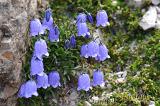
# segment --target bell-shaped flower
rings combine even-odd
[[[108,16],[105,10],[102,10],[98,11],[96,18],[97,20],[96,26],[99,27],[100,26],[104,27],[108,25],[109,25]]]
[[[44,34],[44,28],[43,28],[39,19],[33,19],[30,23],[30,34],[31,36],[35,36],[39,34]]]
[[[87,13],[87,18],[90,23],[93,24],[93,18],[91,14],[89,13]]]
[[[93,41],[92,40],[89,44],[88,42],[88,56],[93,57],[97,57],[97,56],[99,53],[99,47],[98,43],[97,43]]]
[[[108,58],[110,58],[109,54],[108,56],[108,51],[107,47],[103,44],[100,44],[99,47],[99,53],[97,57],[96,56],[96,60],[103,61]]]
[[[31,95],[38,96],[37,89],[36,82],[32,80],[27,81],[26,83],[22,84],[18,93],[18,97],[23,98],[21,97],[28,98],[33,96]]]
[[[70,47],[70,41],[69,40],[65,40],[65,46],[64,44],[65,49],[69,49]]]
[[[42,62],[42,60],[37,58],[33,56],[31,60],[30,73],[32,75],[36,75],[43,76],[44,71],[43,73],[44,70],[43,60]]]
[[[49,36],[48,37],[51,42],[58,42],[59,40],[59,34],[60,34],[59,30],[57,26],[55,26],[49,30]]]
[[[81,52],[80,56],[83,57],[88,58],[88,45],[87,44],[83,44],[81,47],[80,54]]]
[[[88,74],[83,74],[79,76],[78,81],[78,86],[77,90],[80,91],[78,90],[83,90],[88,91],[89,90],[91,86],[90,85],[90,78]]]
[[[76,45],[76,40],[74,35],[73,34],[70,38],[70,45],[73,49]]]
[[[37,75],[36,77],[37,83],[37,88],[41,88],[41,87],[45,89],[48,87],[49,87],[48,78],[47,74],[44,73],[42,76]]]
[[[47,9],[45,12],[45,16],[43,20],[42,24],[44,28],[50,30],[53,26],[54,21],[53,21],[51,9]]]
[[[52,87],[57,88],[55,87],[61,86],[60,81],[60,77],[58,72],[57,71],[53,71],[49,73],[48,78],[49,83]]]
[[[41,39],[39,41],[38,39],[35,43],[34,48],[34,57],[35,55],[38,59],[42,59],[42,56],[49,56],[48,50],[47,49],[47,45],[45,41],[46,40]]]
[[[97,86],[98,85],[103,86],[105,84],[104,79],[104,75],[102,71],[100,70],[95,70],[93,73],[93,86]]]
[[[80,23],[86,23],[87,17],[85,16],[87,15],[83,13],[79,13],[79,15],[77,17],[77,23],[76,21],[77,25]]]
[[[77,25],[78,35],[79,36],[84,36],[85,38],[86,35],[90,35],[90,33],[86,23],[80,23]]]

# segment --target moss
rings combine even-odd
[[[96,88],[92,89],[89,93],[81,93],[80,100],[78,105],[83,106],[83,101],[88,99],[94,95],[101,96],[103,92],[109,91],[116,92],[107,101],[103,100],[100,102],[92,104],[95,106],[126,106],[130,105],[133,106],[148,105],[149,101],[152,100],[156,101],[157,106],[160,105],[159,95],[160,95],[160,56],[160,45],[159,41],[160,37],[160,31],[153,29],[147,31],[143,31],[138,24],[139,21],[142,16],[140,9],[134,9],[130,8],[125,4],[123,0],[119,0],[118,6],[114,6],[111,4],[111,0],[102,0],[102,8],[108,11],[109,18],[111,25],[104,28],[100,28],[104,35],[103,41],[108,47],[111,58],[102,63],[91,64],[87,70],[93,70],[94,67],[100,67],[105,73],[105,78],[109,81],[108,83],[112,85],[112,89],[110,90],[108,88],[104,89]],[[86,63],[86,59],[80,58],[79,53],[80,47],[84,42],[88,42],[88,40],[81,38],[76,37],[77,41],[77,47],[74,49],[64,50],[64,42],[73,32],[76,36],[76,30],[75,26],[71,23],[78,13],[83,11],[87,11],[93,14],[95,20],[96,12],[101,8],[99,5],[97,0],[57,0],[50,3],[50,7],[51,7],[53,11],[53,15],[55,23],[59,26],[61,34],[60,35],[60,42],[52,44],[49,42],[47,42],[49,49],[50,56],[44,59],[45,68],[46,72],[50,72],[52,69],[56,69],[60,72],[63,84],[62,88],[56,89],[52,89],[50,88],[46,90],[41,89],[38,91],[40,95],[37,97],[33,97],[29,99],[19,99],[19,106],[46,106],[53,105],[55,102],[51,102],[51,98],[65,98],[67,92],[65,88],[75,87],[77,82],[77,72],[82,71],[82,64]],[[109,79],[108,74],[111,72],[117,72],[116,70],[123,71],[127,70],[127,81],[122,84],[116,84],[113,79]],[[27,55],[28,60],[26,62],[24,66],[24,73],[25,79],[29,79],[29,70],[31,54],[33,50],[33,45],[36,39],[32,39],[32,44]],[[93,30],[97,27],[89,25],[91,30]],[[47,39],[46,35],[43,39]]]

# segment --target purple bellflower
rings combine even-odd
[[[49,73],[48,80],[50,85],[54,88],[59,87],[57,86],[61,86],[60,81],[60,77],[58,72],[57,71],[53,71]]]
[[[31,60],[30,74],[33,75],[37,75],[42,76],[44,72],[43,73],[44,70],[43,61],[33,56]]]
[[[101,10],[99,11],[98,12],[96,17],[97,21],[97,22],[96,26],[99,27],[100,26],[104,27],[108,25],[109,25],[108,16],[105,10]]]
[[[78,35],[79,36],[84,36],[85,38],[86,35],[90,35],[90,33],[86,23],[80,23],[77,25]]]
[[[38,96],[37,89],[36,82],[32,80],[27,81],[26,83],[22,84],[18,93],[18,97],[23,98],[21,97],[28,98],[33,96],[31,95]]]
[[[90,23],[93,24],[94,22],[93,23],[93,18],[91,14],[89,13],[87,13],[87,18]]]
[[[37,75],[36,79],[37,77],[36,81],[37,79],[37,88],[41,88],[41,87],[45,89],[48,87],[49,87],[48,78],[47,74],[44,73],[42,76]]]
[[[69,49],[70,47],[70,41],[69,40],[65,40],[65,47],[64,45],[65,49]]]
[[[103,61],[108,58],[110,58],[109,54],[108,56],[108,51],[107,47],[103,44],[100,44],[99,47],[99,53],[97,57],[96,56],[96,60]]]
[[[43,20],[43,23],[42,24],[44,28],[50,30],[53,26],[54,20],[53,22],[52,13],[51,9],[47,9],[45,12],[45,16]]]
[[[38,59],[42,59],[42,56],[49,56],[48,50],[47,49],[47,45],[45,41],[46,40],[41,39],[37,41],[36,40],[34,47],[34,57],[35,55]]]
[[[88,74],[83,74],[79,76],[78,82],[78,86],[77,90],[80,91],[78,90],[83,90],[88,91],[89,90],[91,86],[90,85],[90,79]]]
[[[88,54],[88,45],[87,44],[83,44],[81,47],[80,53],[81,52],[80,56],[83,57],[88,58],[89,57]]]
[[[86,23],[87,18],[86,14],[82,13],[78,13],[80,14],[77,16],[77,23],[76,21],[77,25],[80,23]]]
[[[52,16],[52,12],[50,8],[46,10],[45,12],[45,16],[47,23],[49,21]]]
[[[93,41],[92,40],[89,44],[88,42],[88,56],[93,57],[97,57],[97,56],[99,53],[99,47],[98,43],[97,43]]]
[[[74,35],[73,34],[70,38],[70,45],[73,49],[76,45],[76,40]]]
[[[44,34],[44,28],[43,28],[39,19],[33,19],[30,23],[30,32],[31,36],[35,36],[39,34]]]
[[[100,86],[105,84],[104,80],[104,76],[103,72],[99,70],[95,70],[93,73],[93,86],[95,86],[100,85]]]
[[[49,36],[48,37],[51,42],[58,42],[59,40],[59,34],[60,34],[59,30],[57,26],[55,26],[49,30]]]

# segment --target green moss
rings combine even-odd
[[[94,88],[88,93],[81,92],[80,100],[77,106],[83,106],[83,101],[88,100],[90,96],[96,95],[101,96],[103,92],[108,91],[115,92],[109,99],[93,104],[93,106],[126,106],[131,105],[133,106],[148,105],[149,101],[152,100],[156,101],[157,106],[160,105],[160,101],[159,97],[160,93],[160,43],[160,31],[152,29],[147,31],[143,31],[138,24],[139,21],[142,16],[140,9],[133,9],[129,7],[123,2],[125,0],[119,0],[118,6],[114,6],[111,4],[111,0],[102,0],[102,8],[108,11],[109,18],[111,25],[104,28],[99,28],[102,30],[104,37],[103,41],[108,47],[111,58],[101,63],[92,62],[94,64],[90,64],[86,71],[91,72],[96,67],[100,67],[105,73],[106,78],[113,87],[109,89]],[[50,99],[57,98],[65,98],[67,95],[65,90],[77,85],[77,72],[82,71],[82,64],[87,64],[86,60],[79,57],[80,46],[85,42],[90,41],[83,38],[76,37],[77,41],[77,47],[74,49],[64,50],[64,41],[69,38],[72,33],[76,35],[76,27],[71,23],[78,13],[83,11],[87,11],[93,14],[94,20],[96,16],[96,12],[100,9],[100,7],[97,0],[56,0],[50,3],[50,7],[52,8],[53,12],[53,16],[55,23],[59,26],[60,30],[60,42],[56,43],[51,43],[47,41],[50,56],[44,59],[45,71],[49,72],[54,69],[57,69],[60,73],[63,83],[62,88],[56,89],[48,88],[47,90],[39,89],[39,97],[33,97],[29,99],[19,99],[19,106],[47,106],[54,105],[54,102]],[[125,83],[121,84],[116,84],[113,79],[109,79],[109,72],[117,72],[117,66],[122,71],[127,70],[127,79]],[[33,50],[33,46],[36,39],[32,39],[31,42],[32,44],[27,55],[27,59],[23,69],[24,79],[29,80],[29,70],[31,55]],[[95,25],[89,25],[91,30],[91,31],[95,29]],[[47,39],[46,35],[43,39]]]

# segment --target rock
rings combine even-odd
[[[149,106],[155,106],[155,102],[154,101],[150,101]]]
[[[126,3],[130,6],[138,7],[142,7],[142,6],[146,0],[125,0]]]
[[[152,7],[152,5],[149,9],[144,15],[139,23],[140,26],[145,30],[152,28],[154,28],[156,24],[157,14],[157,12],[156,7]]]
[[[26,34],[29,25],[29,21],[31,17],[37,14],[37,1],[39,0],[0,0],[0,82],[1,80],[0,87],[0,106],[15,106],[17,97],[17,92],[19,88],[21,81],[22,63],[24,58],[24,54],[26,51],[27,46],[28,48],[28,43],[27,41],[28,37],[27,32]]]
[[[157,17],[155,28],[160,29],[160,14],[158,14]]]
[[[152,4],[157,5],[160,3],[160,0],[152,0]]]
[[[84,104],[84,106],[93,106],[87,101],[85,101]]]

